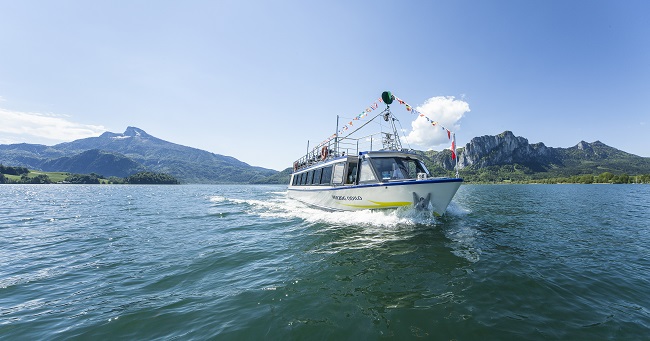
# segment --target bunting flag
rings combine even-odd
[[[395,100],[406,107],[406,110],[420,116],[425,118],[428,122],[432,124],[433,127],[437,125],[441,127],[441,129],[447,133],[448,139],[452,141],[451,149],[452,155],[452,159],[456,158],[455,148],[455,134],[447,128],[440,126],[438,122],[432,120],[426,116],[415,109],[403,100],[395,96]],[[452,139],[453,134],[454,138]]]
[[[380,97],[368,107],[364,109],[361,113],[357,115],[349,122],[338,130],[338,136],[350,129],[353,125],[353,121],[360,120],[368,116],[369,113],[379,108],[379,103],[384,103]],[[328,138],[324,141],[317,145],[313,150],[316,151],[329,143],[333,139],[337,136],[337,134],[334,134]]]
[[[339,129],[337,133],[332,135],[324,141],[317,145],[313,150],[316,151],[318,150],[340,135],[349,130],[353,125],[353,121],[360,120],[368,116],[368,114],[379,107],[379,103],[383,103],[382,97],[380,97],[368,107],[355,116],[350,122]],[[438,126],[447,133],[448,139],[451,140],[451,148],[452,159],[457,159],[455,140],[455,133],[440,125],[439,122],[432,120],[411,106],[403,100],[395,96],[395,100],[406,107],[406,110],[426,119],[433,127]]]

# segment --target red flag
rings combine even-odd
[[[447,130],[448,139],[451,139],[451,134],[449,130]]]
[[[456,157],[455,148],[456,150],[455,145],[455,140],[452,140],[451,149],[452,159],[453,161]]]

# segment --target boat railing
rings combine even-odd
[[[337,137],[326,143],[317,146],[312,149],[305,155],[294,162],[293,167],[294,172],[311,166],[315,164],[327,161],[339,157],[353,155],[359,155],[359,151],[364,151],[383,150],[383,146],[382,141],[384,133],[376,133],[357,138],[343,137]]]

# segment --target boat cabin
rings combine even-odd
[[[338,186],[381,183],[422,179],[431,177],[430,173],[418,155],[406,152],[384,151],[375,151],[371,152],[363,152],[356,156],[344,156],[324,161],[296,171],[292,175],[291,186]]]

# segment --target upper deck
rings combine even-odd
[[[348,162],[360,162],[364,159],[383,158],[393,158],[397,160],[416,160],[423,165],[422,161],[416,152],[402,147],[399,134],[403,129],[398,129],[396,123],[401,127],[401,123],[391,112],[390,105],[394,100],[405,106],[408,111],[426,119],[433,126],[437,126],[445,131],[452,142],[452,158],[455,158],[455,138],[452,132],[432,120],[386,90],[377,102],[387,104],[386,108],[369,119],[365,119],[370,113],[379,107],[378,103],[374,103],[357,116],[342,122],[344,127],[340,128],[339,122],[341,117],[337,116],[337,126],[336,133],[310,149],[308,141],[307,153],[293,163],[293,173],[299,173],[314,167],[319,167],[332,161],[352,157]],[[430,176],[425,167],[422,172]],[[381,168],[378,161],[377,168]]]

